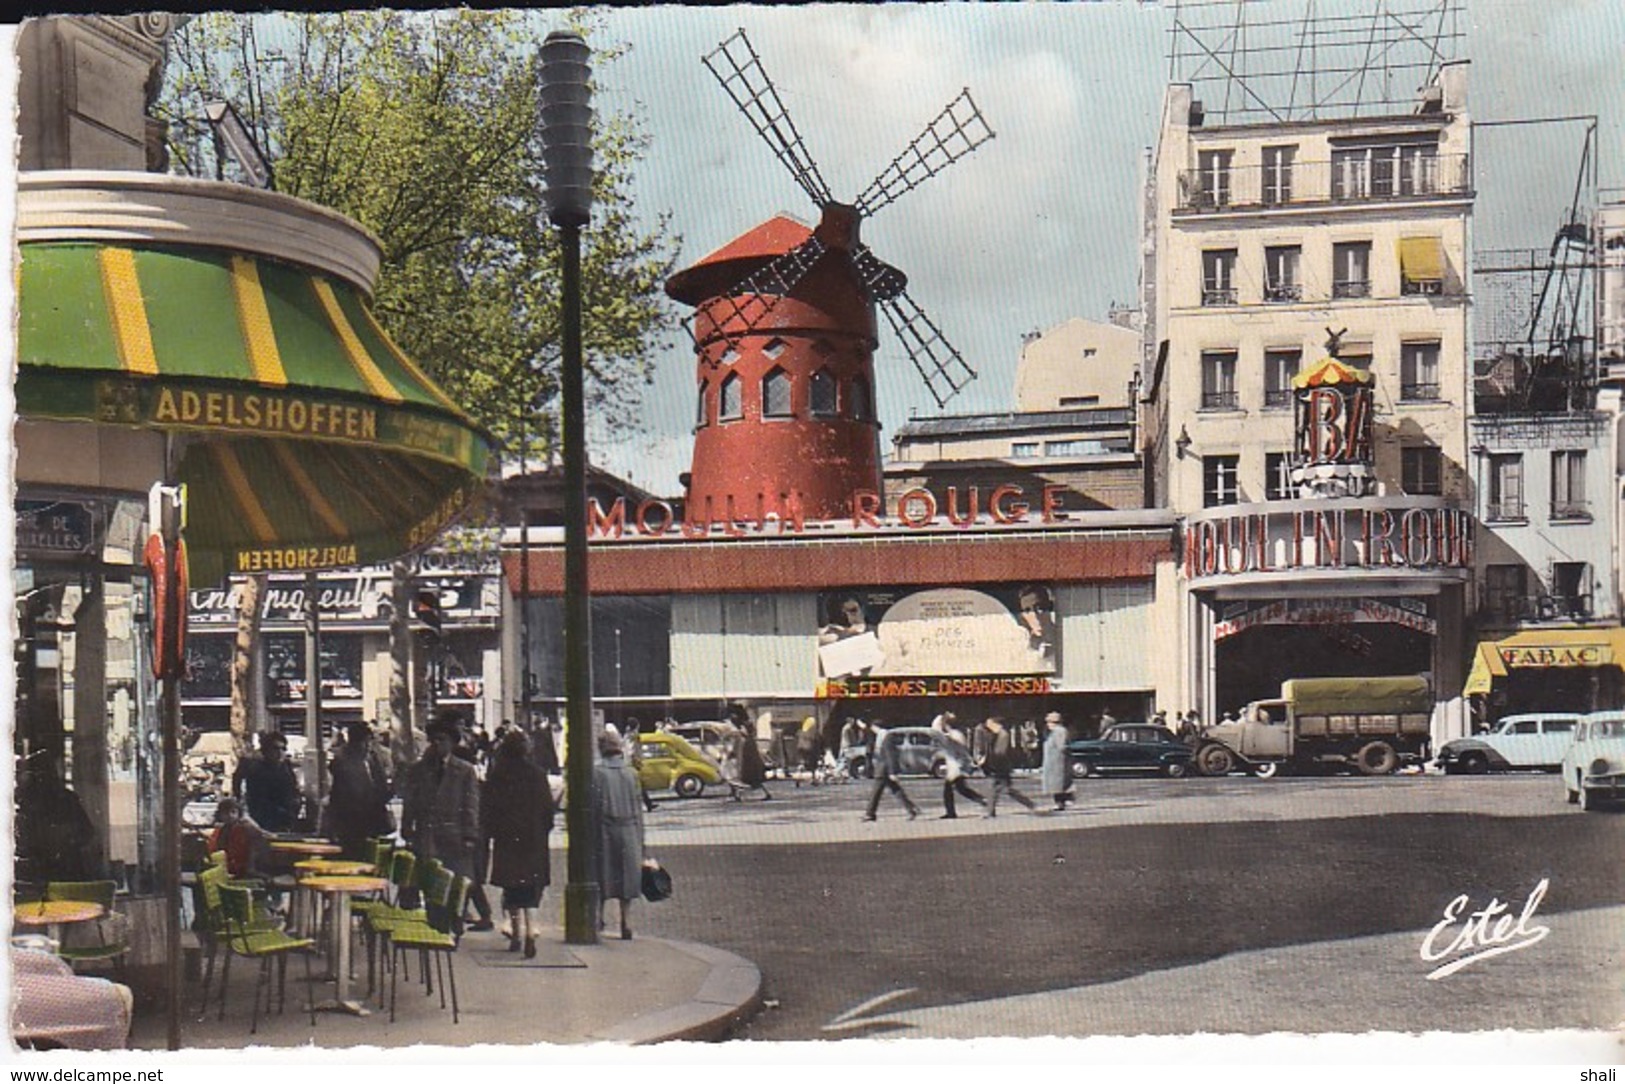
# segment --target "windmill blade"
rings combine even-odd
[[[830,191],[807,151],[800,135],[744,31],[740,29],[702,59],[704,63],[811,199],[821,208],[832,201]]]
[[[862,216],[867,217],[969,154],[995,136],[966,88],[962,91],[888,167],[882,171],[857,200],[855,205]]]
[[[900,294],[906,286],[906,278],[901,271],[880,261],[867,246],[860,242],[853,247],[852,254],[854,265],[865,289],[874,301],[888,301]]]
[[[949,343],[935,324],[905,292],[900,291],[894,297],[880,301],[880,305],[922,379],[940,408],[977,376],[955,348]]]
[[[701,304],[694,313],[709,312],[715,325],[731,338],[747,333],[759,325],[776,306],[806,275],[826,250],[826,246],[814,235],[807,240],[748,275],[723,293]],[[682,321],[693,336],[692,314]]]

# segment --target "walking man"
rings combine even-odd
[[[988,735],[987,750],[983,764],[984,771],[993,781],[992,794],[988,804],[987,817],[996,817],[996,807],[1001,794],[1007,793],[1030,812],[1037,812],[1034,803],[1012,784],[1013,750],[1012,736],[999,716],[990,716],[983,725]]]
[[[965,778],[961,760],[955,756],[946,759],[943,792],[943,800],[944,812],[939,819],[957,819],[955,793],[987,808],[987,801],[982,795],[969,785]],[[968,757],[969,753],[968,748],[964,754]]]
[[[918,816],[919,809],[895,777],[899,767],[897,750],[898,742],[897,736],[889,732],[881,732],[876,743],[873,759],[874,782],[864,817],[864,821],[875,821],[879,802],[883,791],[890,789],[904,805],[911,820]]]
[[[442,717],[430,723],[426,734],[429,743],[422,758],[410,768],[404,793],[401,830],[404,839],[420,860],[438,858],[450,872],[474,878],[476,849],[481,842],[477,775],[473,766],[454,754],[459,735],[456,722]],[[448,915],[448,928],[459,935],[462,931],[462,915]],[[430,915],[433,926],[443,912]]]

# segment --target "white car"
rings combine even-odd
[[[1541,769],[1555,771],[1571,741],[1580,712],[1516,714],[1502,718],[1490,732],[1451,740],[1441,747],[1436,762],[1447,773],[1481,774],[1492,771]]]
[[[1562,761],[1561,768],[1567,800],[1570,804],[1578,802],[1585,811],[1596,810],[1603,801],[1625,799],[1625,711],[1602,711],[1583,716],[1575,730],[1573,741]]]

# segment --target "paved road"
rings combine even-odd
[[[744,1034],[751,1039],[819,1039],[896,1033],[929,1036],[1315,1031],[1607,1028],[1625,1019],[1625,814],[1581,814],[1564,803],[1555,777],[1541,775],[1471,778],[1414,775],[1375,779],[1110,779],[1081,782],[1079,804],[1066,814],[1033,816],[1015,808],[995,820],[938,821],[940,787],[924,780],[908,784],[925,815],[911,822],[888,796],[878,824],[859,821],[867,787],[773,787],[775,800],[665,802],[651,819],[650,846],[677,876],[679,897],[639,915],[651,933],[714,943],[760,965],[768,997],[778,1002]],[[1444,979],[1428,981],[1419,945],[1454,897],[1523,902],[1542,879],[1549,884],[1534,921],[1552,932],[1527,950],[1481,960]]]

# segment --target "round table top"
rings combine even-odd
[[[381,891],[387,888],[390,883],[385,878],[373,876],[339,875],[322,875],[303,879],[300,883],[301,887],[328,893],[361,893]]]
[[[87,921],[101,918],[105,912],[101,904],[85,901],[59,900],[32,902],[17,905],[14,912],[14,922],[24,926],[40,926]]]
[[[269,845],[271,849],[276,850],[313,855],[334,855],[342,852],[342,847],[334,843],[318,840],[273,840]]]
[[[293,865],[295,869],[304,873],[320,875],[349,875],[370,874],[375,870],[371,863],[355,860],[338,860],[319,858],[300,860]]]

